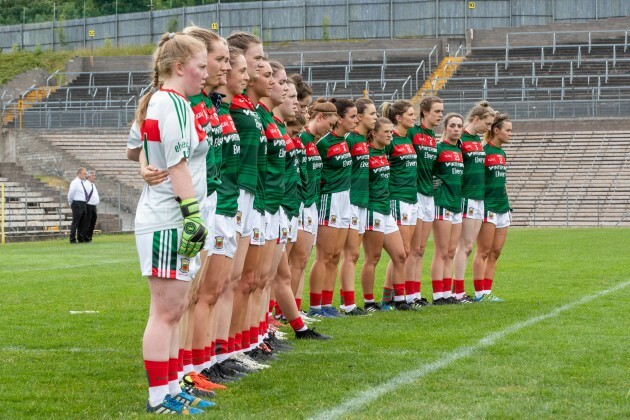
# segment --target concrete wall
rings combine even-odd
[[[332,40],[347,39],[391,38],[427,36],[448,36],[463,37],[469,29],[490,29],[498,27],[516,28],[525,25],[538,25],[556,22],[579,23],[605,18],[630,16],[630,0],[476,0],[474,8],[469,8],[469,1],[459,0],[289,0],[234,3],[223,3],[183,8],[91,18],[0,27],[0,51],[8,51],[15,45],[23,49],[32,49],[39,45],[42,49],[87,48],[105,45],[106,41],[114,45],[125,45],[155,43],[173,22],[179,28],[192,23],[206,27],[217,24],[219,33],[224,36],[235,30],[244,30],[256,33],[266,42],[328,39]],[[88,35],[90,30],[96,31],[93,40]]]

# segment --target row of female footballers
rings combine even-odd
[[[467,154],[477,163],[484,149],[458,147],[464,123],[463,117],[449,114],[445,119],[445,140],[437,145],[433,129],[441,121],[443,106],[438,97],[425,98],[421,105],[421,126],[415,126],[413,106],[404,100],[385,105],[380,119],[370,99],[317,101],[304,116],[312,92],[298,76],[288,77],[281,63],[265,60],[261,40],[248,33],[233,33],[226,41],[206,29],[191,27],[180,33],[165,34],[154,56],[153,89],[142,99],[129,137],[128,158],[141,161],[141,173],[146,183],[137,211],[136,234],[142,274],[148,276],[151,295],[150,313],[142,344],[149,386],[148,412],[160,413],[198,413],[214,404],[208,400],[222,384],[256,370],[266,369],[275,352],[287,348],[267,312],[273,307],[288,320],[297,338],[330,339],[305,325],[303,319],[339,316],[331,304],[339,259],[342,254],[341,283],[345,314],[363,314],[354,302],[354,272],[361,242],[367,256],[361,275],[366,312],[393,307],[405,310],[428,303],[420,294],[419,272],[428,236],[433,226],[436,250],[432,269],[434,304],[464,302],[463,281],[456,280],[454,298],[447,276],[455,252],[455,276],[458,270],[455,244],[467,258],[482,221],[472,223],[466,236],[466,219],[476,220],[468,209],[461,224],[462,178],[466,180]],[[505,210],[488,205],[475,259],[482,275],[491,279],[509,219]],[[485,102],[472,109],[464,135],[481,145],[478,135],[490,128],[487,145],[499,156],[512,128],[504,115],[498,118]],[[374,301],[374,270],[384,247],[391,258],[381,305]],[[304,269],[316,241],[316,256],[310,276],[310,318],[300,312]],[[492,166],[497,179],[490,190],[504,195],[505,158]],[[490,294],[491,280],[475,280],[476,301]],[[463,194],[465,206],[483,207],[484,194],[478,204]]]

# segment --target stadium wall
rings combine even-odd
[[[498,27],[516,28],[526,25],[542,25],[556,22],[575,23],[614,17],[630,16],[630,0],[484,0],[471,2],[459,0],[321,0],[289,0],[215,4],[156,11],[114,15],[70,20],[7,26],[0,27],[0,51],[11,51],[15,46],[26,51],[39,47],[50,50],[98,47],[110,42],[113,46],[155,43],[174,21],[179,28],[192,23],[206,27],[218,26],[218,32],[224,36],[235,30],[246,30],[258,34],[266,42],[414,37],[423,36],[447,36],[464,37],[469,29],[492,29]],[[90,29],[96,31],[93,38],[88,37]]]

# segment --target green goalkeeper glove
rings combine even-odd
[[[203,247],[208,232],[204,222],[200,214],[199,204],[195,198],[183,200],[179,200],[182,214],[184,218],[182,236],[179,247],[178,254],[191,258],[197,255]]]

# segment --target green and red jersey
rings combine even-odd
[[[417,172],[417,157],[411,138],[400,136],[395,130],[390,144],[385,149],[390,165],[390,178],[389,182],[390,196],[390,200],[397,200],[412,204],[417,203],[417,188],[416,184]]]
[[[257,105],[257,112],[259,113],[267,142],[266,152],[266,162],[263,170],[259,164],[259,176],[263,181],[263,189],[257,193],[256,199],[260,194],[264,199],[264,210],[272,214],[276,213],[280,207],[284,194],[284,182],[285,160],[285,141],[282,134],[279,129],[273,114],[262,102]]]
[[[309,207],[314,203],[319,202],[320,192],[320,183],[323,164],[320,154],[315,141],[315,137],[306,129],[300,134],[300,138],[305,147],[306,165],[306,183],[303,183],[302,188],[302,195],[305,207]]]
[[[485,159],[485,190],[484,207],[485,211],[491,211],[497,213],[507,213],[510,209],[506,186],[506,155],[503,149],[489,143],[483,146],[486,154]]]
[[[240,141],[240,161],[238,171],[238,187],[255,195],[258,185],[258,160],[259,150],[263,144],[266,147],[266,139],[264,135],[262,124],[259,116],[255,109],[254,105],[246,95],[235,95],[229,110],[239,135]],[[266,149],[265,150],[265,163],[266,161]]]
[[[462,198],[461,191],[462,179],[464,172],[464,166],[463,159],[460,147],[441,141],[437,146],[438,156],[434,174],[437,179],[437,188],[435,194],[435,205],[446,209],[454,213],[458,213],[462,212]]]
[[[306,149],[298,134],[297,136],[293,137],[292,140],[295,146],[296,150],[296,154],[299,164],[299,178],[297,186],[298,190],[298,194],[301,203],[304,203],[305,195],[304,186],[308,183],[308,179],[307,168],[308,162],[306,154]]]
[[[298,187],[300,183],[300,150],[294,139],[287,135],[286,126],[279,120],[274,117],[285,141],[286,156],[285,159],[284,184],[285,189],[283,199],[281,204],[286,213],[289,218],[298,216],[301,202],[301,198],[299,194]]]
[[[213,180],[208,179],[208,195],[217,188],[221,181],[220,180],[221,176],[220,171],[222,163],[222,131],[218,115],[217,109],[209,96],[207,96],[203,91],[204,101],[206,104],[210,118],[210,123],[212,134],[213,144],[211,145],[214,149],[214,162],[215,168]]]
[[[211,195],[215,190],[220,181],[218,179],[218,170],[216,164],[214,143],[218,140],[215,140],[215,133],[212,128],[211,111],[205,100],[208,97],[203,93],[198,93],[200,94],[188,97],[192,109],[195,116],[195,126],[198,136],[206,140],[209,147],[206,156],[206,173],[207,195]]]
[[[322,137],[316,144],[319,154],[322,158],[323,167],[321,173],[321,194],[327,194],[350,190],[352,169],[352,158],[347,144],[344,137],[339,137],[332,131]]]
[[[384,149],[379,150],[370,145],[369,148],[369,202],[367,208],[372,211],[387,215],[390,213],[390,200],[389,185],[390,165],[386,153]]]
[[[462,183],[462,197],[467,199],[484,200],[485,173],[484,170],[485,154],[483,145],[478,135],[472,135],[464,130],[461,139],[461,151],[463,156],[464,166],[464,173]]]
[[[412,140],[417,156],[417,191],[425,196],[434,196],[433,181],[433,173],[435,165],[437,161],[437,143],[434,131],[423,126],[417,125],[407,131],[407,136]]]
[[[238,207],[237,201],[239,196],[238,177],[238,170],[240,159],[240,137],[230,113],[230,103],[222,102],[218,115],[222,131],[222,154],[220,175],[221,183],[217,188],[217,205],[216,214],[232,217],[236,214]]]
[[[367,208],[369,200],[369,155],[368,144],[364,136],[355,131],[349,133],[345,136],[352,158],[352,175],[350,193],[350,203],[359,207]]]

